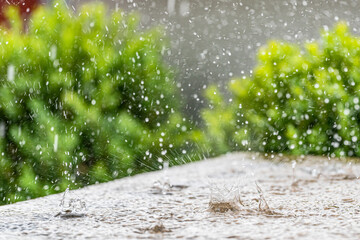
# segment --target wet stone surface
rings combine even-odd
[[[0,239],[360,239],[360,187],[359,183],[360,165],[337,162],[323,158],[308,157],[306,160],[280,161],[271,162],[258,155],[238,153],[169,169],[164,171],[148,173],[103,184],[91,186],[67,193],[71,203],[78,203],[78,207],[73,209],[68,204],[66,210],[58,204],[64,200],[64,194],[60,194],[0,207]]]

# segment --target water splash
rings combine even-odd
[[[171,190],[171,186],[169,177],[168,176],[169,162],[165,161],[163,162],[162,171],[162,175],[160,179],[156,180],[153,184],[153,189],[156,191],[153,193],[159,193],[165,195],[171,195],[170,190]]]
[[[255,181],[256,188],[259,195],[259,205],[258,207],[260,212],[263,212],[269,214],[273,214],[273,212],[270,208],[265,198],[263,191],[259,185],[257,181]]]
[[[168,175],[169,163],[168,161],[164,161],[163,163],[162,170],[162,176],[157,180],[153,183],[152,190],[153,190],[152,193],[154,194],[171,195],[173,194],[172,191],[181,190],[189,187],[187,185],[177,184],[171,184],[170,179]]]
[[[59,205],[61,208],[60,212],[55,215],[55,217],[68,218],[84,217],[86,215],[85,213],[87,208],[86,207],[86,203],[81,199],[77,197],[75,198],[70,197],[70,193],[69,188],[67,188],[64,193]]]
[[[212,212],[218,212],[222,213],[230,211],[234,212],[239,211],[244,204],[243,203],[240,196],[239,186],[234,185],[230,187],[223,186],[221,187],[215,184],[211,184],[213,185],[210,185],[210,193],[209,210]]]

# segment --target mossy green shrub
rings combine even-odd
[[[258,63],[251,77],[245,77],[231,80],[229,86],[232,95],[227,101],[215,87],[207,89],[206,96],[210,103],[211,108],[203,111],[203,117],[207,125],[209,138],[218,152],[225,152],[233,150],[251,150],[271,153],[276,152],[281,152],[293,154],[311,154],[335,156],[360,156],[360,146],[358,142],[360,138],[360,38],[351,34],[346,24],[340,22],[333,30],[323,31],[319,41],[307,42],[302,46],[278,41],[271,41],[258,51]]]
[[[76,13],[68,9],[61,1],[50,7],[40,7],[34,12],[28,25],[24,27],[16,9],[8,9],[10,27],[1,29],[0,34],[0,201],[3,204],[63,191],[68,187],[75,188],[88,184],[106,181],[150,169],[157,169],[162,165],[162,161],[183,162],[184,153],[191,154],[195,139],[200,137],[199,133],[191,130],[192,126],[180,113],[176,88],[173,79],[174,72],[162,61],[162,52],[166,50],[166,43],[161,28],[155,28],[145,32],[137,31],[138,17],[133,14],[126,15],[121,12],[110,12],[101,4],[84,6]]]

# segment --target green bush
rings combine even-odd
[[[295,154],[311,154],[337,156],[360,156],[360,148],[358,143],[360,136],[360,38],[352,35],[349,31],[346,24],[340,23],[332,31],[323,31],[319,41],[305,43],[302,47],[293,44],[276,41],[272,41],[258,51],[258,64],[251,77],[231,80],[229,86],[231,93],[230,101],[227,105],[225,98],[213,87],[207,90],[206,95],[210,103],[211,108],[203,111],[203,116],[208,128],[207,134],[213,145],[219,153],[235,150],[251,150],[271,153],[280,152]]]
[[[167,49],[161,28],[155,28],[145,32],[138,32],[138,16],[133,14],[127,15],[121,12],[110,12],[101,4],[84,6],[77,14],[59,2],[50,7],[39,7],[33,14],[28,26],[24,27],[16,9],[11,8],[7,11],[11,27],[0,30],[0,200],[0,204],[13,202],[63,191],[68,187],[75,188],[85,185],[121,177],[161,166],[161,161],[168,160],[172,164],[183,161],[184,152],[191,154],[195,139],[200,137],[199,132],[191,131],[192,125],[180,115],[176,88],[173,82],[173,71],[163,62],[161,52]]]

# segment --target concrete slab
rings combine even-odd
[[[218,239],[360,239],[360,227],[359,180],[360,166],[356,164],[351,165],[322,158],[310,157],[304,162],[265,161],[261,156],[242,153],[236,153],[217,158],[172,168],[167,170],[134,176],[69,192],[65,197],[65,206],[61,208],[59,204],[63,198],[63,194],[54,195],[0,207],[0,239]],[[86,209],[81,205],[86,202]]]

